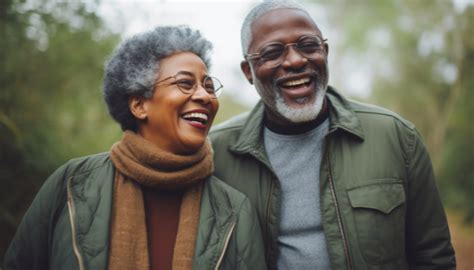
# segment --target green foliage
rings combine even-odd
[[[469,222],[474,222],[474,171],[473,167],[474,153],[474,148],[472,144],[474,136],[474,125],[472,125],[472,115],[474,115],[474,78],[472,78],[472,72],[474,68],[474,26],[474,7],[465,12],[469,14],[465,23],[471,26],[470,28],[465,27],[463,35],[464,52],[462,58],[459,79],[456,91],[459,91],[459,97],[453,109],[449,119],[449,128],[446,135],[446,145],[440,171],[442,182],[441,190],[446,190],[448,200],[453,207],[467,211],[465,220]]]
[[[468,5],[462,12],[456,9],[453,2],[444,0],[428,1],[391,1],[327,1],[328,21],[335,22],[334,27],[343,33],[340,47],[336,49],[339,58],[354,57],[365,60],[360,65],[369,65],[372,78],[372,101],[392,109],[413,122],[423,135],[431,155],[441,193],[448,206],[464,210],[468,219],[474,220],[474,169],[472,161],[474,157],[474,148],[471,143],[474,133],[474,128],[469,118],[474,112],[474,97],[472,91],[474,84],[472,73],[474,69],[474,5]]]
[[[1,186],[0,195],[0,255],[4,251],[15,230],[16,226],[41,184],[54,169],[70,158],[106,150],[121,134],[119,127],[109,117],[103,104],[101,90],[104,60],[118,40],[118,36],[111,33],[94,13],[89,12],[84,4],[78,3],[49,4],[45,1],[27,2],[9,0],[1,1],[0,14],[0,57],[1,61],[0,84],[0,180]]]

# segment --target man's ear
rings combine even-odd
[[[128,102],[129,108],[131,113],[138,119],[143,120],[147,118],[147,111],[145,103],[145,98],[141,96],[130,96]]]
[[[248,61],[245,60],[241,62],[241,69],[244,74],[244,75],[251,85],[252,83],[253,85],[253,78],[250,65]]]
[[[325,43],[324,44],[326,55],[327,58],[329,51],[329,46],[327,42]]]

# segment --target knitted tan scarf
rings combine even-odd
[[[140,186],[146,186],[169,190],[176,189],[185,189],[180,208],[180,214],[172,264],[172,269],[191,269],[199,220],[202,180],[211,175],[213,171],[212,152],[210,144],[207,140],[201,149],[193,155],[176,155],[162,150],[140,136],[130,131],[125,131],[122,140],[113,145],[111,149],[111,159],[117,170],[115,180],[111,221],[109,261],[108,269],[149,269],[148,245],[147,240],[145,210],[142,192]]]

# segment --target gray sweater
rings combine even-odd
[[[316,128],[303,134],[293,135],[283,135],[275,133],[265,127],[264,134],[264,143],[271,164],[280,182],[282,195],[281,212],[278,241],[279,254],[277,264],[279,269],[330,269],[330,265],[323,228],[321,223],[319,195],[319,176],[321,160],[323,154],[324,138],[328,131],[329,123],[328,118]]]

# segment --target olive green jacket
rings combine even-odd
[[[61,167],[45,182],[23,219],[5,256],[2,269],[107,269],[109,242],[109,228],[115,170],[107,152],[93,156],[72,160]],[[214,177],[210,177],[205,183],[202,193],[200,219],[192,269],[265,269],[263,245],[257,217],[247,198],[241,193]]]
[[[445,215],[436,187],[431,164],[428,154],[414,126],[393,112],[377,107],[347,100],[329,86],[328,91],[330,126],[325,141],[325,150],[321,164],[312,164],[308,160],[308,166],[320,166],[320,202],[321,216],[332,269],[455,269],[455,258]],[[263,106],[261,102],[248,114],[239,116],[214,128],[210,136],[213,144],[216,170],[215,175],[248,196],[257,211],[264,240],[267,264],[271,270],[276,268],[277,246],[281,194],[280,185],[267,156],[263,140]]]

